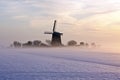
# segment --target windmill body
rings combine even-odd
[[[58,32],[53,32],[52,37],[52,41],[51,42],[52,46],[61,46],[62,44],[61,40],[61,36],[62,34]]]
[[[53,32],[45,32],[45,34],[52,34],[52,38],[51,43],[52,46],[62,46],[61,35],[64,35],[62,33],[58,32],[55,31],[56,25],[56,20],[54,21]]]

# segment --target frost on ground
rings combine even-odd
[[[0,80],[120,80],[120,54],[118,53],[111,53],[103,52],[88,50],[84,50],[77,48],[74,49],[70,48],[40,48],[34,49],[28,48],[30,49],[0,49]]]

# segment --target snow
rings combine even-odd
[[[76,48],[37,48],[31,49],[33,48],[27,48],[23,49],[21,48],[16,49],[8,48],[1,48],[0,51],[0,80],[120,80],[120,53],[100,51],[96,50]]]

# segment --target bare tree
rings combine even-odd
[[[94,42],[92,43],[91,44],[92,47],[96,47],[96,45]]]

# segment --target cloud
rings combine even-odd
[[[81,1],[84,5],[84,8],[83,6],[82,10],[75,11],[75,12],[70,14],[70,16],[76,18],[77,20],[81,20],[85,18],[88,18],[93,16],[98,15],[98,16],[102,14],[102,15],[111,13],[115,12],[120,11],[120,1],[116,0],[112,1],[114,0],[105,0],[107,1],[103,0],[83,0]]]
[[[29,17],[25,15],[19,15],[17,16],[13,16],[13,19],[23,19],[21,20],[26,19]]]
[[[107,25],[111,28],[112,28],[113,31],[115,29],[119,31],[120,29],[120,22],[113,22]]]
[[[112,12],[114,12],[115,11],[117,7],[115,7],[115,3],[117,3],[120,1],[116,2],[115,2],[116,0],[113,2],[110,0],[109,1],[107,0],[106,1],[102,0],[69,0],[61,1],[51,0],[53,1],[45,0],[22,0],[18,1],[14,0],[8,1],[10,0],[4,0],[6,1],[2,1],[0,2],[3,6],[4,4],[4,13],[10,15],[15,15],[15,16],[23,14],[21,15],[29,15],[30,17],[41,16],[46,17],[50,16],[54,18],[57,17],[66,17],[64,16],[69,17],[67,16],[75,18],[78,20],[79,20],[90,17],[96,15],[102,14],[106,14]],[[112,8],[111,6],[112,4]]]
[[[76,24],[68,23],[64,23],[66,22],[62,23],[61,24],[69,26],[74,26]]]
[[[73,17],[79,20],[86,18],[87,18],[97,15],[103,15],[115,12],[120,11],[117,9],[115,10],[109,10],[97,11],[92,11],[94,12],[90,11],[92,12],[80,13],[75,13],[71,15]]]
[[[120,27],[120,22],[116,22],[116,23],[113,24],[115,25],[119,25]]]
[[[47,18],[40,16],[35,16],[37,17],[32,17],[30,20],[30,27],[43,29],[49,27],[47,26],[51,26],[53,22],[54,21],[49,18]]]
[[[91,32],[95,32],[102,31],[100,29],[93,27],[88,26],[90,27],[87,26],[86,28],[84,25],[83,30],[87,32],[89,31]]]

